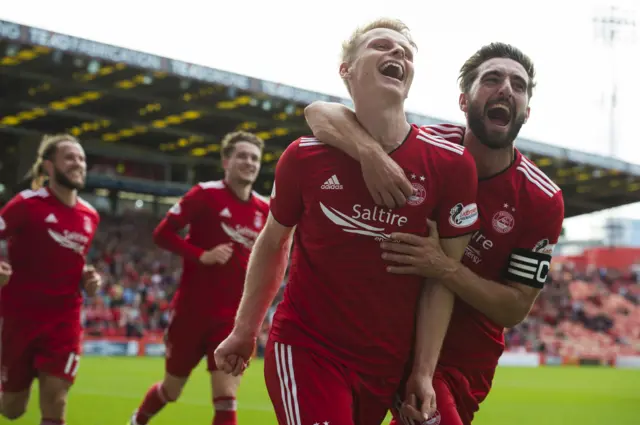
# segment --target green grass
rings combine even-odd
[[[640,371],[619,370],[605,368],[571,367],[555,368],[550,367],[537,369],[515,368],[500,368],[497,374],[493,391],[483,405],[473,425],[562,425],[566,424],[595,425],[609,424],[618,425],[634,425],[639,423],[640,403]],[[68,425],[124,425],[150,385],[161,378],[163,370],[163,360],[159,358],[98,358],[84,357],[82,361],[79,376],[70,396],[68,415]],[[179,402],[169,406],[150,423],[154,425],[185,424],[210,424],[212,415],[211,398],[208,375],[203,364],[193,374]],[[261,362],[255,361],[246,375],[239,393],[239,425],[277,425],[264,384]],[[17,425],[39,424],[39,415],[36,390],[33,392],[27,415],[13,423]],[[3,417],[0,423],[8,423]]]

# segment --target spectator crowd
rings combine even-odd
[[[608,360],[619,354],[640,354],[640,280],[636,273],[594,268],[581,272],[567,264],[555,268],[550,274],[549,281],[526,320],[517,326],[504,332],[508,350],[538,352],[554,356],[577,356]],[[151,335],[160,337],[168,325],[170,303],[179,283],[182,260],[154,245],[152,239],[152,232],[158,221],[150,212],[132,210],[117,216],[103,214],[101,224],[89,254],[88,262],[95,265],[103,277],[104,285],[99,295],[92,299],[86,298],[82,317],[86,336],[103,337],[115,336],[138,338]],[[284,282],[263,326],[263,331],[259,338],[258,354],[262,351],[275,307],[282,298]],[[0,245],[0,254],[4,254],[5,245]]]

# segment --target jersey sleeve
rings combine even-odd
[[[441,238],[454,238],[474,232],[479,228],[479,214],[476,202],[478,178],[474,159],[465,149],[462,154],[455,162],[447,163],[447,167],[444,171],[441,186],[441,200],[436,212],[436,221],[438,225],[438,230]]]
[[[203,203],[201,197],[203,192],[200,186],[196,185],[187,192],[179,202],[172,206],[163,219],[155,229],[153,234],[155,243],[165,249],[181,256],[195,261],[199,259],[204,252],[202,248],[196,246],[183,239],[178,233],[197,218],[201,212]]]
[[[545,202],[544,208],[535,209],[531,214],[531,220],[528,220],[526,229],[518,241],[516,246],[512,251],[504,275],[507,280],[527,285],[535,288],[542,289],[546,281],[550,266],[554,249],[561,234],[564,217],[564,204],[562,193],[558,190],[549,202]]]
[[[300,219],[303,213],[304,207],[301,188],[301,183],[300,162],[298,158],[298,140],[289,145],[280,158],[276,167],[274,183],[269,204],[271,213],[274,219],[283,226],[292,227],[296,225]]]
[[[25,200],[21,195],[17,195],[8,202],[0,211],[0,240],[5,240],[10,238],[21,232],[25,225],[28,219],[27,214]]]

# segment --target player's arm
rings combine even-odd
[[[6,240],[20,233],[27,224],[28,216],[27,206],[22,195],[20,193],[14,197],[4,206],[0,210],[0,240]]]
[[[438,240],[442,251],[450,261],[459,263],[471,238],[471,234],[479,227],[478,212],[476,201],[478,183],[475,162],[469,153],[465,151],[461,157],[454,157],[454,161],[446,169],[447,178],[442,187],[442,200],[436,212],[436,223],[429,221],[429,233],[432,240]],[[424,286],[420,302],[416,327],[416,338],[414,362],[414,372],[432,378],[452,314],[455,296],[451,290],[444,285],[437,278],[427,280]]]
[[[419,305],[416,327],[416,340],[415,344],[413,372],[425,376],[433,377],[439,355],[452,314],[455,296],[451,290],[437,280],[427,279],[424,284]],[[454,261],[460,261],[470,238],[470,234],[459,237],[440,240],[441,246],[444,253]]]
[[[175,254],[194,261],[199,261],[205,250],[192,244],[179,235],[179,232],[192,222],[201,212],[203,203],[200,198],[203,192],[200,186],[196,185],[188,191],[181,200],[170,209],[166,215],[154,230],[153,235],[154,242],[159,246]]]
[[[236,317],[235,325],[236,331],[243,335],[256,339],[262,323],[279,289],[285,275],[291,243],[291,236],[294,228],[281,225],[269,214],[266,224],[257,239],[250,255],[243,294]]]
[[[353,158],[361,163],[363,174],[367,187],[375,202],[380,205],[385,205],[390,208],[404,205],[407,197],[413,193],[413,189],[400,166],[388,156],[382,147],[359,123],[354,112],[342,104],[317,101],[305,107],[305,117],[314,135],[323,142],[343,151]]]
[[[321,101],[316,101],[306,107],[304,111],[306,120],[314,135],[323,142],[341,150],[346,153],[354,159],[359,161],[361,157],[361,151],[370,150],[375,150],[382,151],[382,147],[375,140],[359,123],[354,112],[346,106],[339,103],[333,103]]]
[[[543,220],[530,221],[527,230],[510,256],[509,261],[504,270],[504,283],[483,279],[464,266],[458,266],[454,272],[448,273],[443,280],[444,284],[463,300],[484,314],[496,323],[507,328],[515,326],[526,318],[545,283],[551,262],[553,249],[560,235],[564,218],[564,205],[561,192],[558,191],[551,200],[550,205],[538,214],[532,212],[531,217],[543,217]]]
[[[298,143],[294,142],[285,151],[279,160],[276,169],[274,184],[270,204],[270,213],[264,228],[257,239],[250,256],[243,294],[236,317],[234,332],[245,337],[256,338],[266,315],[268,309],[272,303],[283,280],[286,269],[291,243],[291,235],[303,212],[302,192],[300,188],[301,178],[299,170],[300,165],[297,156]]]

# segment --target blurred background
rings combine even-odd
[[[316,99],[351,104],[337,72],[340,43],[356,26],[381,16],[398,17],[409,24],[419,47],[414,85],[407,106],[410,123],[463,122],[458,106],[457,71],[466,58],[484,44],[497,40],[512,43],[530,55],[538,66],[538,86],[533,97],[531,120],[525,125],[516,145],[563,189],[567,216],[548,285],[525,322],[505,332],[509,351],[502,358],[493,392],[482,407],[477,424],[592,423],[639,424],[640,376],[640,145],[636,129],[640,48],[637,37],[636,2],[512,2],[506,11],[504,3],[455,1],[444,4],[369,1],[366,6],[327,1],[311,13],[288,1],[227,5],[224,10],[187,0],[163,9],[157,3],[113,1],[89,12],[83,2],[21,2],[0,11],[0,206],[21,189],[20,182],[32,164],[42,134],[68,132],[81,139],[88,155],[88,185],[82,196],[101,212],[102,222],[88,259],[104,274],[106,286],[100,295],[86,302],[82,317],[86,330],[83,365],[72,394],[69,423],[124,423],[147,387],[162,375],[162,334],[168,321],[168,307],[181,273],[179,259],[153,246],[150,233],[162,216],[194,183],[222,178],[218,144],[225,133],[237,130],[253,131],[266,141],[262,171],[254,189],[266,196],[270,191],[276,162],[289,142],[309,133],[302,109]],[[157,418],[153,423],[206,422],[210,414],[206,376],[198,372],[180,403]],[[240,394],[240,423],[275,424],[257,361]],[[36,404],[18,424],[32,423],[38,414]],[[107,416],[97,416],[95,405],[110,407]],[[265,343],[272,308],[259,343]],[[0,242],[0,257],[6,254],[4,242]]]

